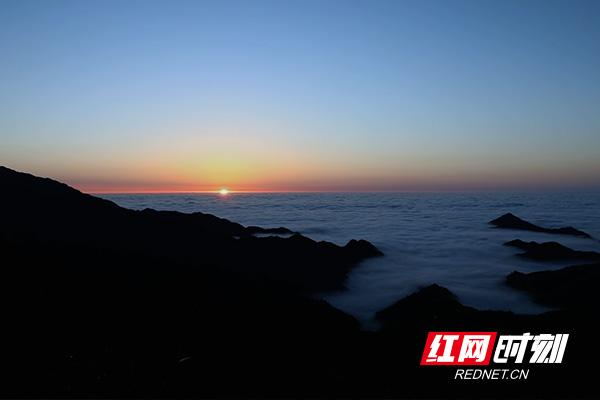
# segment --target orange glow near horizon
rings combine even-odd
[[[585,174],[580,174],[575,167],[568,168],[558,163],[551,168],[516,160],[508,167],[489,162],[487,168],[477,168],[468,160],[456,161],[436,158],[426,162],[418,158],[407,157],[399,160],[386,160],[382,158],[379,163],[356,156],[343,160],[336,156],[323,157],[315,151],[309,157],[289,151],[284,151],[268,154],[262,149],[259,156],[254,152],[246,154],[231,151],[220,158],[209,155],[203,157],[200,150],[185,157],[177,157],[169,152],[145,154],[122,163],[83,163],[77,166],[71,162],[60,165],[42,165],[34,169],[16,164],[9,167],[58,180],[86,193],[99,194],[130,194],[193,193],[220,194],[220,190],[226,188],[229,193],[304,193],[327,192],[403,192],[459,191],[532,188],[551,188],[562,182],[571,182],[572,186],[591,184],[598,180],[591,166]],[[451,164],[452,168],[442,168],[445,163]]]

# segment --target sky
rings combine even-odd
[[[426,191],[550,188],[600,188],[600,1],[499,1],[382,1],[52,1],[0,0],[0,165],[58,179],[87,192],[212,191],[225,187],[239,191]]]

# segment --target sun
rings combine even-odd
[[[226,196],[231,192],[226,188],[222,188],[217,192],[222,196]]]

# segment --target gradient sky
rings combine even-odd
[[[219,189],[280,191],[427,190],[600,187],[600,1],[305,1],[115,1],[0,1],[0,164],[61,180],[87,191],[198,191]]]

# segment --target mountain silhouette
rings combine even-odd
[[[453,381],[449,369],[418,366],[428,331],[497,331],[501,333],[577,333],[568,347],[564,365],[535,369],[536,379],[515,386],[514,382],[477,382],[477,394],[505,397],[532,395],[546,397],[589,394],[595,389],[595,370],[580,368],[591,357],[597,357],[598,351],[588,346],[595,338],[597,302],[590,293],[597,284],[596,266],[565,269],[564,273],[511,274],[507,283],[538,297],[540,292],[554,293],[559,301],[550,302],[567,308],[536,315],[519,315],[504,311],[481,311],[461,304],[457,295],[434,283],[400,300],[376,315],[383,328],[378,331],[363,331],[355,319],[317,297],[322,291],[342,289],[348,271],[365,258],[382,255],[369,241],[351,240],[344,246],[315,241],[285,228],[247,227],[209,214],[125,209],[109,201],[82,193],[64,184],[0,167],[0,304],[3,346],[0,361],[0,397],[19,398],[266,397],[464,397],[466,386]],[[556,291],[566,281],[568,291]]]

